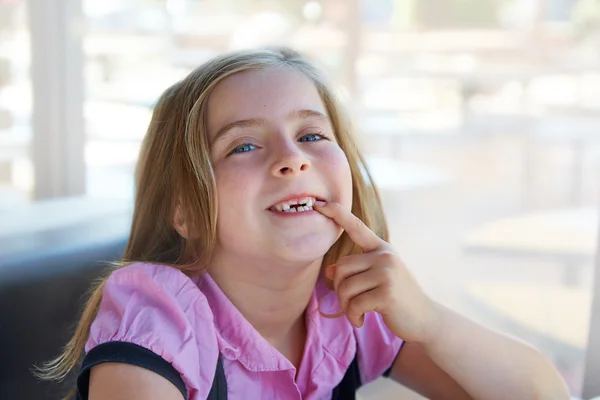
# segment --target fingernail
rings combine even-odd
[[[325,270],[325,274],[327,278],[333,280],[335,276],[335,264],[334,264],[327,266]]]
[[[327,203],[325,201],[317,200],[312,204],[315,205],[319,207],[324,207]]]

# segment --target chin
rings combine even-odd
[[[330,249],[335,244],[337,237],[333,236],[330,238],[323,238],[323,237],[306,240],[298,240],[276,244],[273,247],[279,249],[272,254],[277,258],[288,261],[291,263],[309,263],[322,258]]]

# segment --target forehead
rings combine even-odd
[[[314,83],[303,74],[290,68],[276,67],[267,67],[266,69],[246,71],[227,77],[214,88],[208,99],[208,128],[211,135],[215,134],[216,130],[227,124],[237,120],[260,118],[271,120],[283,119],[293,111],[305,109],[315,110],[327,115],[326,111]]]

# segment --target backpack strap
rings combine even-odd
[[[219,355],[217,362],[216,370],[211,389],[208,396],[207,400],[227,400],[227,385],[226,378],[222,362],[221,356]]]
[[[332,393],[332,400],[351,400],[356,399],[356,391],[362,386],[358,364],[358,351],[352,362],[348,368],[341,382],[334,389]]]
[[[358,353],[354,358],[345,375],[339,385],[333,389],[332,400],[348,400],[356,398],[356,391],[362,386],[360,376],[358,365]],[[217,363],[216,370],[211,389],[207,398],[207,400],[227,400],[228,396],[227,391],[227,385],[226,378],[220,354]]]

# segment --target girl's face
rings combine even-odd
[[[218,202],[218,237],[214,257],[226,254],[242,260],[271,259],[291,263],[315,261],[324,255],[340,236],[341,230],[333,221],[310,209],[310,204],[317,199],[338,202],[350,209],[352,202],[352,181],[348,160],[336,140],[325,108],[314,84],[302,74],[291,69],[271,67],[262,70],[248,71],[228,77],[216,86],[208,101],[208,129],[212,162],[216,179]]]

